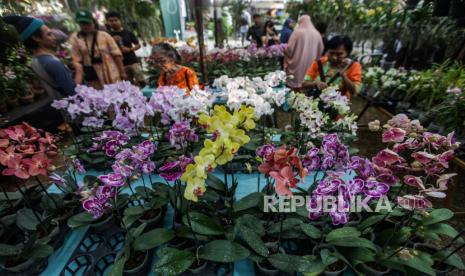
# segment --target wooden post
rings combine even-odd
[[[197,28],[196,27],[197,32],[198,42],[200,57],[200,67],[202,72],[204,84],[208,86],[208,75],[206,66],[205,61],[206,63],[205,54],[204,35],[203,20],[202,9],[203,5],[202,4],[202,0],[195,0],[195,20]]]

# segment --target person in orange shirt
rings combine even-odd
[[[340,82],[340,88],[343,94],[347,96],[350,100],[352,94],[358,94],[360,91],[362,80],[362,68],[361,64],[348,58],[353,48],[353,42],[348,36],[336,36],[327,42],[326,56],[314,61],[313,62],[307,72],[306,79],[303,86],[308,87],[315,86],[321,90],[338,81]]]
[[[156,85],[161,86],[176,86],[182,89],[186,89],[186,94],[189,95],[191,90],[194,86],[199,85],[199,82],[195,71],[188,67],[183,66],[179,65],[181,59],[178,53],[175,48],[167,43],[161,43],[153,47],[152,52],[152,59],[155,64],[160,70],[160,75]]]

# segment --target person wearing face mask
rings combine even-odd
[[[353,42],[348,36],[336,36],[328,41],[326,48],[326,56],[314,61],[307,72],[307,78],[312,80],[305,82],[305,86],[315,86],[321,90],[335,83],[339,83],[339,87],[343,94],[350,99],[352,94],[358,94],[360,91],[362,80],[362,67],[360,63],[352,60],[349,57],[353,47]]]
[[[81,31],[72,35],[70,41],[72,46],[71,55],[76,72],[74,81],[78,84],[83,84],[84,82],[97,89],[103,88],[103,85],[114,83],[118,81],[127,79],[123,63],[123,56],[117,44],[110,34],[97,29],[97,25],[90,11],[86,10],[81,10],[76,13],[75,19],[79,24]]]
[[[160,70],[160,75],[156,85],[161,86],[176,86],[182,89],[186,89],[186,94],[189,95],[194,86],[198,86],[199,82],[195,71],[188,67],[183,66],[179,65],[180,60],[180,56],[174,47],[166,43],[161,43],[153,47],[152,52],[151,58],[154,63]]]
[[[55,55],[57,44],[56,38],[53,32],[49,27],[45,25],[43,21],[35,18],[23,16],[7,16],[2,19],[7,23],[13,25],[17,31],[21,40],[28,50],[32,52],[32,58],[31,65],[32,69],[36,74],[45,90],[51,99],[58,99],[75,94],[75,83],[73,79],[72,73],[68,67],[58,58]]]

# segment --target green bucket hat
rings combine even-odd
[[[84,9],[80,9],[82,10],[77,11],[75,15],[75,18],[76,22],[81,23],[94,23],[92,13],[88,10]]]

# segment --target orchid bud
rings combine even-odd
[[[420,162],[416,161],[413,161],[411,164],[412,168],[417,168],[415,169],[422,168],[423,168],[423,166]]]
[[[374,120],[376,121],[369,122],[368,125],[369,130],[375,132],[379,130],[380,128],[380,121],[378,120]]]
[[[84,199],[86,199],[90,197],[91,196],[91,192],[87,190],[84,190],[80,192],[81,197]]]
[[[52,165],[48,167],[48,170],[53,172],[54,171],[56,170],[56,166]]]
[[[413,138],[417,138],[418,136],[418,134],[414,132],[410,132],[412,133],[409,133],[409,137]]]
[[[419,213],[420,215],[426,218],[430,216],[430,213],[425,210],[420,210]]]
[[[138,179],[139,177],[137,175],[133,175],[133,177],[132,175],[130,179],[134,181]]]

